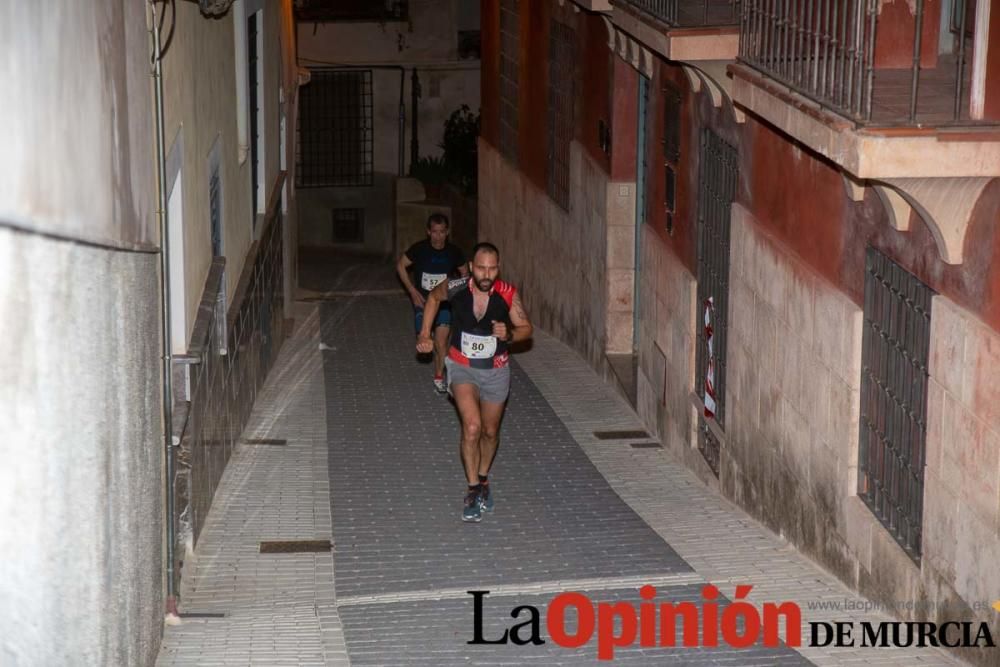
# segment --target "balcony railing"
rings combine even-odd
[[[408,0],[295,0],[294,4],[296,19],[300,21],[315,22],[369,22],[406,21],[408,13]]]
[[[827,108],[860,123],[886,125],[945,124],[970,124],[969,106],[971,37],[966,3],[974,0],[956,0],[955,53],[939,56],[935,44],[924,45],[923,37],[931,26],[925,26],[925,19],[934,22],[933,31],[937,35],[939,14],[926,12],[925,0],[915,0],[912,28],[883,23],[882,3],[877,0],[742,0],[739,60]],[[901,39],[906,52],[889,53]],[[895,33],[880,41],[880,33],[891,29]]]
[[[637,8],[651,15],[660,21],[672,27],[689,28],[697,27],[734,26],[740,23],[739,0],[626,0],[627,4]]]

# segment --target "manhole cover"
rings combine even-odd
[[[259,553],[303,553],[326,552],[331,550],[332,546],[329,540],[293,540],[289,541],[264,541],[260,543]]]
[[[624,430],[620,431],[596,431],[592,433],[597,439],[602,440],[642,439],[651,437],[647,432],[640,430]]]

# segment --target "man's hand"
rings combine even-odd
[[[511,334],[505,322],[493,320],[492,323],[492,335],[505,342],[509,342],[508,336]]]
[[[434,344],[431,337],[420,334],[418,334],[417,339],[416,348],[418,353],[425,354],[432,353]]]
[[[414,289],[410,292],[411,300],[416,307],[421,308],[425,307],[426,300],[422,294],[418,290]]]

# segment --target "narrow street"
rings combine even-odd
[[[387,264],[357,264],[326,271],[312,266],[303,271],[294,330],[255,405],[253,417],[226,471],[198,545],[198,562],[186,563],[181,594],[182,625],[167,628],[158,665],[332,665],[583,664],[597,662],[597,634],[577,649],[557,646],[546,629],[546,607],[559,592],[579,591],[595,602],[625,601],[639,609],[639,586],[654,585],[657,603],[692,601],[703,607],[702,587],[710,582],[732,601],[736,585],[753,585],[749,603],[795,601],[802,608],[803,644],[809,644],[807,621],[880,620],[874,615],[808,607],[821,601],[858,600],[848,590],[675,463],[650,437],[597,437],[596,433],[644,430],[634,412],[570,349],[537,328],[532,347],[514,356],[511,398],[501,431],[500,451],[491,474],[497,509],[477,525],[459,520],[464,484],[457,453],[458,419],[451,402],[433,392],[429,367],[415,360],[410,307]],[[746,647],[642,647],[616,647],[613,659],[626,664],[742,665],[959,664],[937,649],[788,648]],[[542,644],[467,644],[474,636],[474,605],[469,590],[490,591],[483,601],[482,638],[493,642],[529,615],[510,620],[513,608],[529,604],[539,609]],[[261,541],[331,540],[333,552],[260,554]],[[567,612],[566,632],[575,632],[575,612]]]

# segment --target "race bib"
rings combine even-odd
[[[461,336],[461,349],[464,356],[470,359],[479,359],[492,358],[495,354],[496,350],[497,340],[494,336],[481,336],[463,332]]]
[[[422,272],[421,277],[421,286],[424,290],[429,291],[433,290],[435,287],[446,279],[447,274],[433,274]]]

